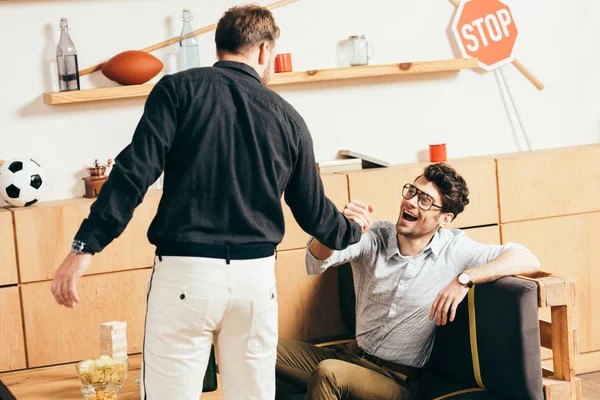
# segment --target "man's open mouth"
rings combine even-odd
[[[402,217],[408,221],[413,222],[418,220],[418,217],[410,212],[404,209]]]

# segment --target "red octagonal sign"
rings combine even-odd
[[[510,8],[505,4],[497,0],[462,0],[459,6],[452,27],[456,39],[464,58],[475,57],[479,59],[479,65],[486,70],[491,71],[514,60],[513,49],[518,33]]]

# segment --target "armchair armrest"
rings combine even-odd
[[[546,400],[561,399],[581,399],[581,381],[575,377],[574,360],[578,351],[576,342],[577,336],[573,323],[573,307],[575,303],[575,283],[572,279],[560,277],[541,271],[535,278],[519,276],[519,278],[535,282],[538,288],[538,308],[551,307],[551,321],[540,320],[540,338],[542,347],[553,349],[553,370],[543,369],[544,378],[543,383]]]

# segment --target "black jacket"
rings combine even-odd
[[[147,99],[143,115],[135,131],[132,141],[118,156],[108,179],[75,237],[97,253],[122,233],[151,184],[164,172],[163,194],[155,217],[148,231],[149,241],[158,246],[165,242],[220,244],[279,244],[284,234],[284,222],[281,204],[282,193],[301,228],[332,249],[341,249],[359,241],[362,232],[359,225],[348,220],[325,195],[321,180],[316,169],[311,136],[301,116],[280,96],[263,85],[256,71],[246,64],[222,60],[211,67],[193,69],[163,77],[155,86]]]

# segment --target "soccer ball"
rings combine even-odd
[[[0,197],[12,206],[21,207],[29,206],[36,203],[42,195],[46,185],[45,173],[39,164],[33,160],[24,158],[15,158],[4,163],[0,168]]]

